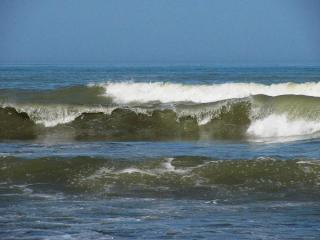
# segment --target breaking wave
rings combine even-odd
[[[220,139],[245,139],[249,140],[274,139],[294,139],[319,137],[320,127],[320,83],[308,83],[300,84],[288,83],[268,85],[252,83],[237,83],[209,85],[186,85],[171,83],[123,83],[108,83],[103,85],[86,87],[73,87],[39,92],[11,90],[0,90],[2,102],[0,109],[0,139],[33,139],[52,135],[80,140],[100,139],[105,140],[169,140],[178,139],[197,140]]]

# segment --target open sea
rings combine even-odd
[[[153,65],[0,65],[0,240],[81,239],[255,239],[320,239],[320,67],[221,67],[209,65]]]

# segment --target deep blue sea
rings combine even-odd
[[[166,239],[320,239],[320,67],[236,67],[203,65],[0,65],[0,239]]]

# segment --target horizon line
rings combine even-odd
[[[129,66],[172,66],[170,65],[177,66],[206,66],[229,67],[320,67],[320,62],[295,63],[291,62],[283,63],[234,63],[220,62],[222,63],[214,62],[209,62],[211,61],[205,62],[202,61],[194,62],[175,61],[171,62],[147,62],[143,61],[129,62],[111,62],[105,61],[107,62],[0,62],[0,66],[30,66],[44,66],[79,65],[94,65]]]

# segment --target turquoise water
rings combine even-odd
[[[320,166],[319,162],[320,102],[320,67],[247,67],[185,66],[95,65],[12,65],[0,67],[0,239],[318,239],[320,235]]]

